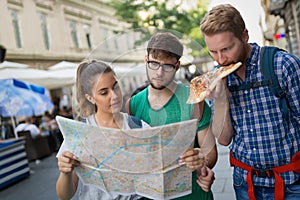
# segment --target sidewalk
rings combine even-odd
[[[229,151],[228,147],[222,146],[218,144],[217,146],[218,150],[218,160],[213,170],[215,173],[215,178],[216,178],[212,187],[212,190],[214,195],[214,199],[217,200],[234,200],[235,196],[232,181],[232,172],[233,168],[230,167],[229,160]]]

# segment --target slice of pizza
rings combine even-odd
[[[242,64],[243,63],[239,62],[238,63],[227,66],[221,67],[205,73],[192,79],[190,83],[190,90],[189,97],[187,101],[188,104],[192,104],[200,102],[204,100],[206,95],[206,91],[207,89],[212,90],[215,88],[218,81],[219,80],[225,77],[239,68]]]

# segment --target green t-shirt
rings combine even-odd
[[[179,83],[176,89],[175,93],[167,103],[160,109],[156,110],[151,108],[148,99],[148,87],[131,98],[130,103],[130,110],[131,114],[139,118],[148,123],[151,127],[157,126],[184,121],[192,119],[192,113],[195,105],[186,103],[189,93],[189,87]],[[176,198],[176,200],[213,200],[213,195],[211,191],[207,192],[203,191],[201,187],[196,183],[197,177],[196,172],[194,170],[192,180],[192,194],[187,195],[182,197]],[[202,119],[198,122],[198,130],[202,130],[207,127],[210,123],[211,117],[211,110],[207,103],[205,102]],[[148,198],[143,198],[141,199],[145,200]]]
[[[192,117],[194,106],[193,104],[187,104],[186,102],[188,98],[189,92],[189,87],[179,83],[174,94],[168,102],[160,109],[156,110],[151,108],[148,99],[148,87],[131,98],[130,103],[130,110],[133,115],[139,118],[148,123],[151,127],[158,126],[173,123],[184,121],[192,119]],[[202,130],[207,127],[210,123],[211,117],[211,110],[206,101],[203,112],[203,116],[198,125],[198,130]]]

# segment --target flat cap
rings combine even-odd
[[[176,36],[168,32],[160,32],[162,33],[157,33],[151,37],[148,43],[147,50],[151,49],[155,49],[164,50],[175,54],[181,57],[183,53],[183,46],[182,44]]]

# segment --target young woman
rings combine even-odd
[[[120,112],[123,104],[123,96],[114,72],[110,66],[103,62],[93,60],[92,62],[86,61],[80,63],[77,70],[76,87],[78,106],[77,110],[78,112],[78,117],[86,119],[86,123],[95,126],[111,128],[124,129],[122,130],[130,129],[128,122],[129,118],[128,114]],[[58,165],[60,173],[56,186],[57,195],[61,199],[71,199],[79,188],[79,199],[99,199],[103,200],[116,199],[138,199],[142,197],[137,195],[125,196],[120,195],[114,198],[92,185],[83,185],[74,171],[74,167],[78,166],[79,162],[74,159],[75,155],[70,152],[65,151],[64,142],[58,153]],[[142,121],[142,127],[150,127],[146,123]]]

